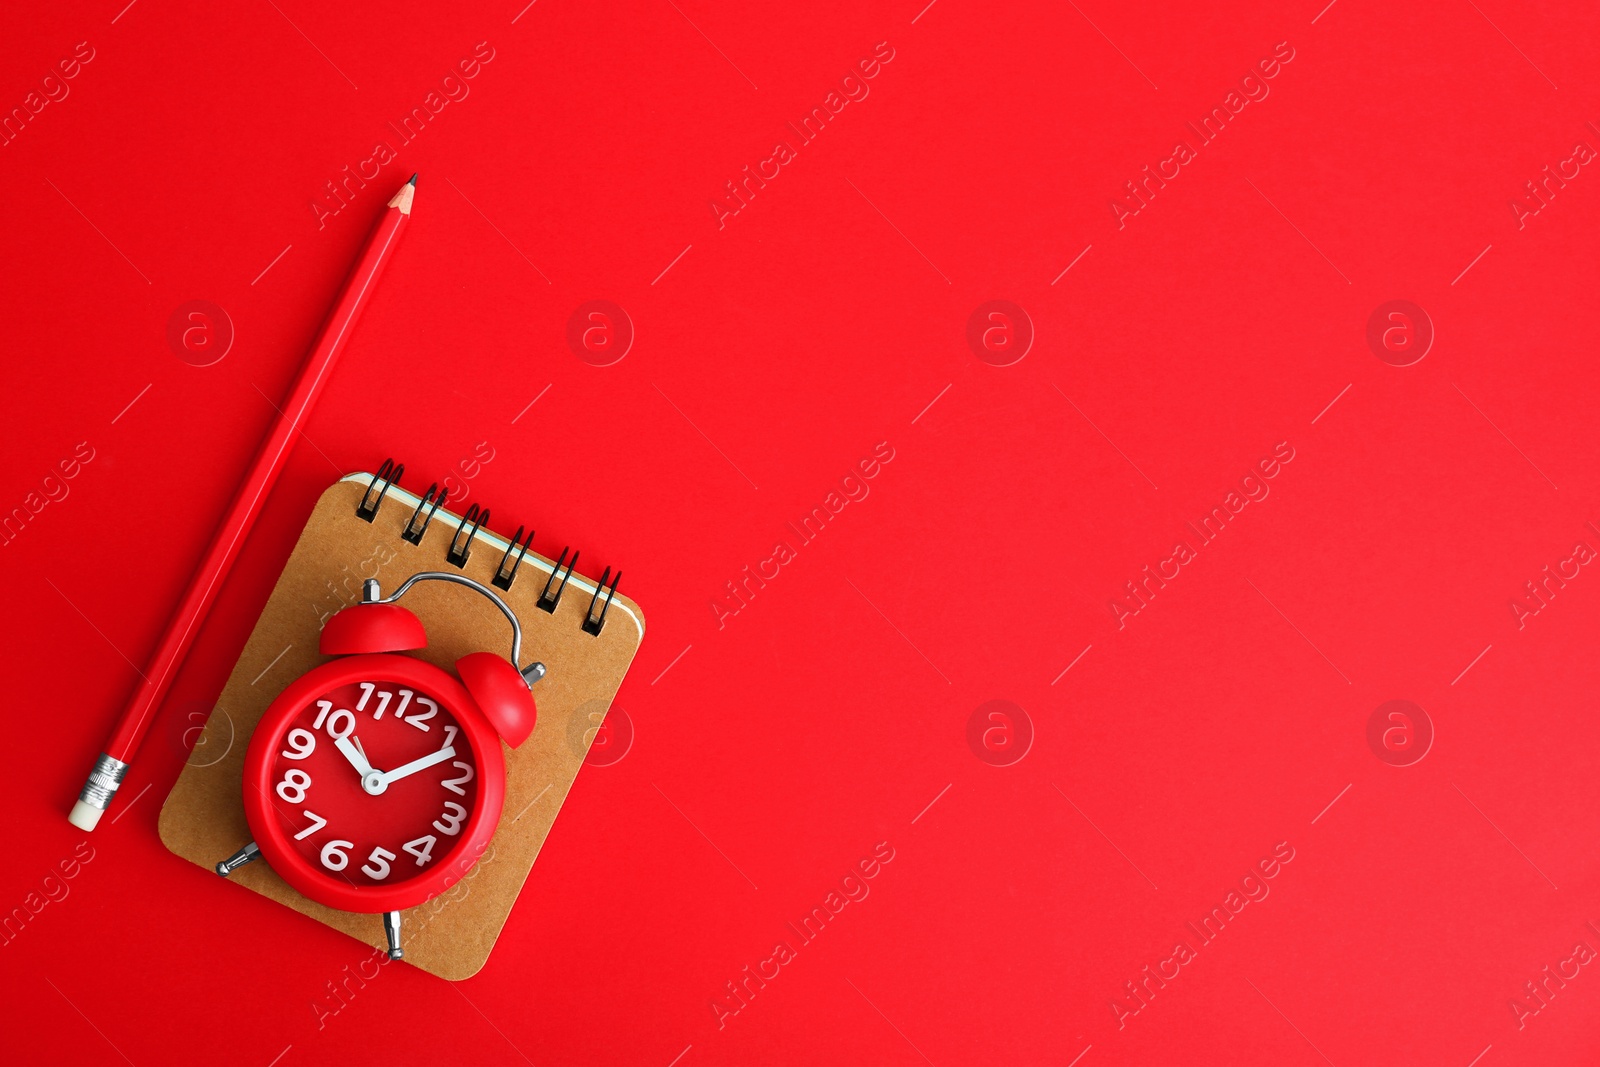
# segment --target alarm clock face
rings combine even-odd
[[[472,866],[498,819],[503,793],[504,760],[490,729],[457,682],[430,664],[389,654],[337,660],[312,672],[287,688],[264,716],[246,760],[246,812],[266,859],[289,883],[311,898],[344,910],[377,911],[413,906],[442,891]]]

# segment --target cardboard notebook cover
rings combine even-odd
[[[502,821],[482,858],[454,888],[402,914],[404,961],[447,980],[467,979],[483,967],[643,637],[644,619],[635,602],[616,594],[598,636],[582,629],[596,585],[574,572],[553,614],[535,606],[556,565],[529,551],[508,590],[496,589],[517,616],[524,630],[524,660],[542,659],[549,672],[534,688],[539,715],[534,733],[515,751],[502,743],[508,770]],[[461,518],[439,509],[417,546],[400,536],[420,501],[398,487],[390,487],[371,524],[356,512],[374,476],[356,473],[327,488],[317,503],[196,745],[197,756],[187,763],[161,811],[159,836],[172,852],[209,870],[252,838],[242,806],[242,767],[250,736],[267,706],[291,680],[332,658],[318,653],[319,632],[330,613],[358,600],[362,578],[377,578],[386,594],[418,571],[459,570],[445,560]],[[456,659],[472,651],[510,652],[510,627],[494,606],[447,583],[421,583],[406,594],[406,605],[423,619],[429,645],[414,654],[449,671]],[[380,916],[343,912],[310,901],[291,888],[262,860],[237,869],[228,879],[380,949],[386,945]],[[461,573],[490,587],[508,543],[485,529],[477,533]]]

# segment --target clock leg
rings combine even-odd
[[[399,959],[403,957],[403,951],[400,944],[400,934],[401,912],[397,910],[383,913],[383,924],[388,944],[387,952],[390,959]]]
[[[256,842],[252,841],[225,860],[217,864],[215,868],[217,874],[226,878],[235,870],[259,858],[261,854]]]

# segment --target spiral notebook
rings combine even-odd
[[[329,659],[317,652],[320,629],[330,614],[358,600],[363,578],[376,578],[389,590],[417,572],[452,568],[498,590],[523,625],[526,653],[545,662],[549,673],[537,686],[538,722],[533,735],[516,750],[506,747],[507,787],[502,820],[488,850],[465,878],[448,892],[402,914],[405,961],[447,980],[467,979],[484,966],[643,637],[644,619],[637,605],[616,591],[621,576],[606,568],[597,582],[575,572],[579,554],[566,548],[553,560],[531,550],[532,529],[505,540],[486,527],[491,513],[475,504],[462,516],[445,510],[446,494],[435,484],[420,498],[398,485],[404,468],[387,461],[378,473],[349,475],[323,492],[160,816],[160,837],[172,852],[203,867],[219,892],[238,891],[216,877],[213,866],[251,839],[242,804],[242,768],[249,737],[267,706],[290,681]],[[459,656],[482,649],[499,650],[507,642],[503,617],[466,609],[439,584],[424,584],[408,595],[408,604],[425,622],[429,646],[415,654],[448,670]],[[380,949],[386,945],[380,916],[341,912],[310,901],[293,890],[262,861],[234,871],[229,880]]]

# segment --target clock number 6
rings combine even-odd
[[[276,791],[279,797],[290,803],[300,803],[305,799],[307,791],[312,783],[312,777],[305,771],[298,768],[292,768],[286,772],[282,780],[277,784]]]
[[[388,861],[396,858],[395,854],[379,846],[373,849],[369,857],[369,862],[360,869],[374,880],[382,880],[388,876],[391,869]]]
[[[448,836],[455,836],[460,832],[463,821],[467,813],[464,807],[452,801],[445,801],[443,806],[447,809],[453,809],[453,816],[448,810],[432,823],[433,828]]]
[[[336,839],[328,842],[321,851],[321,861],[324,867],[333,871],[342,871],[347,867],[349,860],[346,850],[353,847],[354,842]]]

